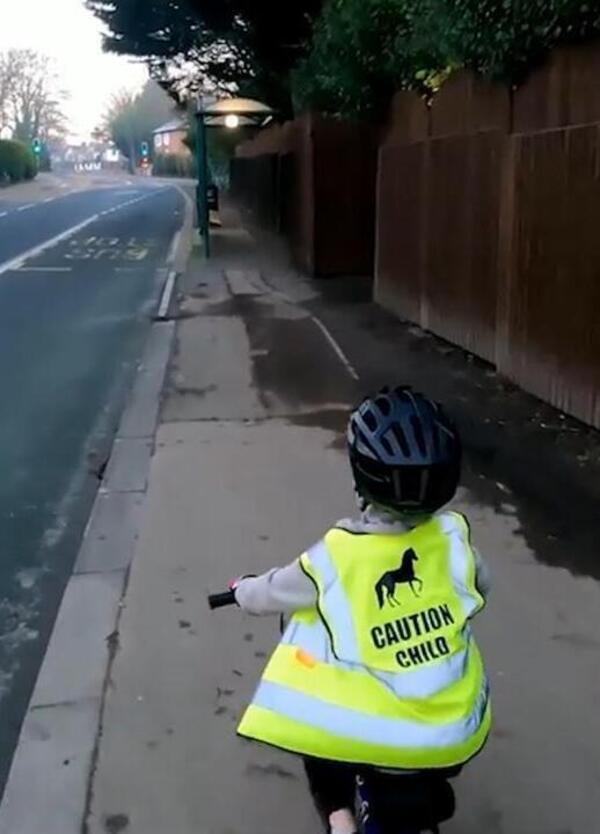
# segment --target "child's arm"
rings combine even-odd
[[[284,568],[276,568],[259,577],[245,578],[238,581],[235,586],[235,594],[238,605],[245,611],[251,614],[258,615],[281,613],[289,614],[300,610],[316,607],[317,597],[315,586],[302,570],[298,560]]]
[[[476,571],[476,585],[477,589],[484,598],[488,597],[491,587],[491,577],[489,569],[487,565],[482,558],[478,550],[474,548]]]

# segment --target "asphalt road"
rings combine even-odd
[[[0,709],[0,791],[3,787],[18,732],[64,586],[68,578],[131,377],[136,367],[165,276],[165,263],[172,240],[183,220],[184,203],[180,192],[172,186],[125,183],[67,194],[33,204],[3,201],[0,193],[0,377],[3,395],[0,411]],[[58,243],[39,252],[40,247],[62,235]]]

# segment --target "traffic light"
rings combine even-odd
[[[32,149],[34,154],[38,157],[41,155],[42,149],[42,144],[40,139],[36,137],[32,141]]]
[[[142,143],[141,141],[141,152],[142,158],[147,159],[149,155],[149,145],[147,141],[143,141]]]

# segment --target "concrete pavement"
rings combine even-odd
[[[85,185],[87,181],[82,178],[68,180],[64,177],[42,171],[34,179],[29,181],[0,187],[0,211],[7,207],[11,208],[13,204],[20,204],[32,202],[40,202],[46,198],[50,198],[64,194],[66,190]]]
[[[134,185],[136,178],[123,172],[97,172],[89,174],[79,174],[62,172],[40,172],[33,180],[6,186],[0,187],[0,211],[18,205],[41,202],[63,196],[69,192],[89,190],[95,187],[119,187],[123,185]],[[161,184],[171,184],[166,180],[161,180]]]
[[[366,302],[366,287],[329,284],[324,292],[295,275],[275,253],[259,246],[231,220],[216,239],[217,259],[208,266],[196,258],[183,282],[176,345],[130,574],[120,605],[110,587],[112,572],[126,571],[127,559],[115,565],[111,547],[94,551],[94,570],[78,578],[98,582],[89,611],[104,628],[95,638],[74,640],[73,627],[55,635],[57,654],[42,677],[46,706],[55,697],[53,722],[49,726],[35,703],[0,816],[0,834],[115,834],[262,834],[315,832],[317,825],[296,759],[237,739],[233,729],[277,637],[277,620],[247,618],[237,610],[208,613],[205,594],[222,589],[232,576],[289,561],[354,507],[342,433],[348,409],[360,394],[386,379],[413,380],[446,399],[463,424],[484,427],[465,432],[468,461],[465,483],[456,503],[471,517],[476,543],[491,565],[494,579],[493,598],[475,626],[488,660],[496,707],[496,725],[489,746],[458,782],[459,810],[447,834],[586,834],[597,829],[597,786],[600,773],[598,698],[600,691],[600,647],[597,634],[600,588],[585,545],[598,534],[598,518],[586,514],[593,495],[592,464],[582,465],[578,482],[567,465],[582,445],[594,456],[596,434],[572,434],[555,449],[542,428],[528,425],[523,414],[539,420],[533,398],[496,390],[500,383],[446,346],[392,320]],[[572,507],[564,500],[548,515],[551,497],[535,485],[543,481],[543,470],[561,473],[564,492],[579,489],[578,530],[568,520]],[[480,445],[489,438],[513,451],[513,472],[501,454],[481,460]],[[116,483],[137,491],[141,484],[115,465]],[[545,450],[534,475],[525,473],[531,448]],[[130,447],[130,459],[147,460],[147,446]],[[84,622],[66,604],[63,622]],[[486,424],[488,406],[504,426]]]

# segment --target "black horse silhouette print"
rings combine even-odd
[[[375,587],[375,591],[380,609],[382,609],[386,601],[391,607],[396,607],[401,605],[395,594],[397,585],[407,584],[417,598],[423,587],[423,582],[416,574],[414,564],[419,558],[412,548],[406,551],[403,555],[401,565],[398,569],[385,573],[377,583]]]

